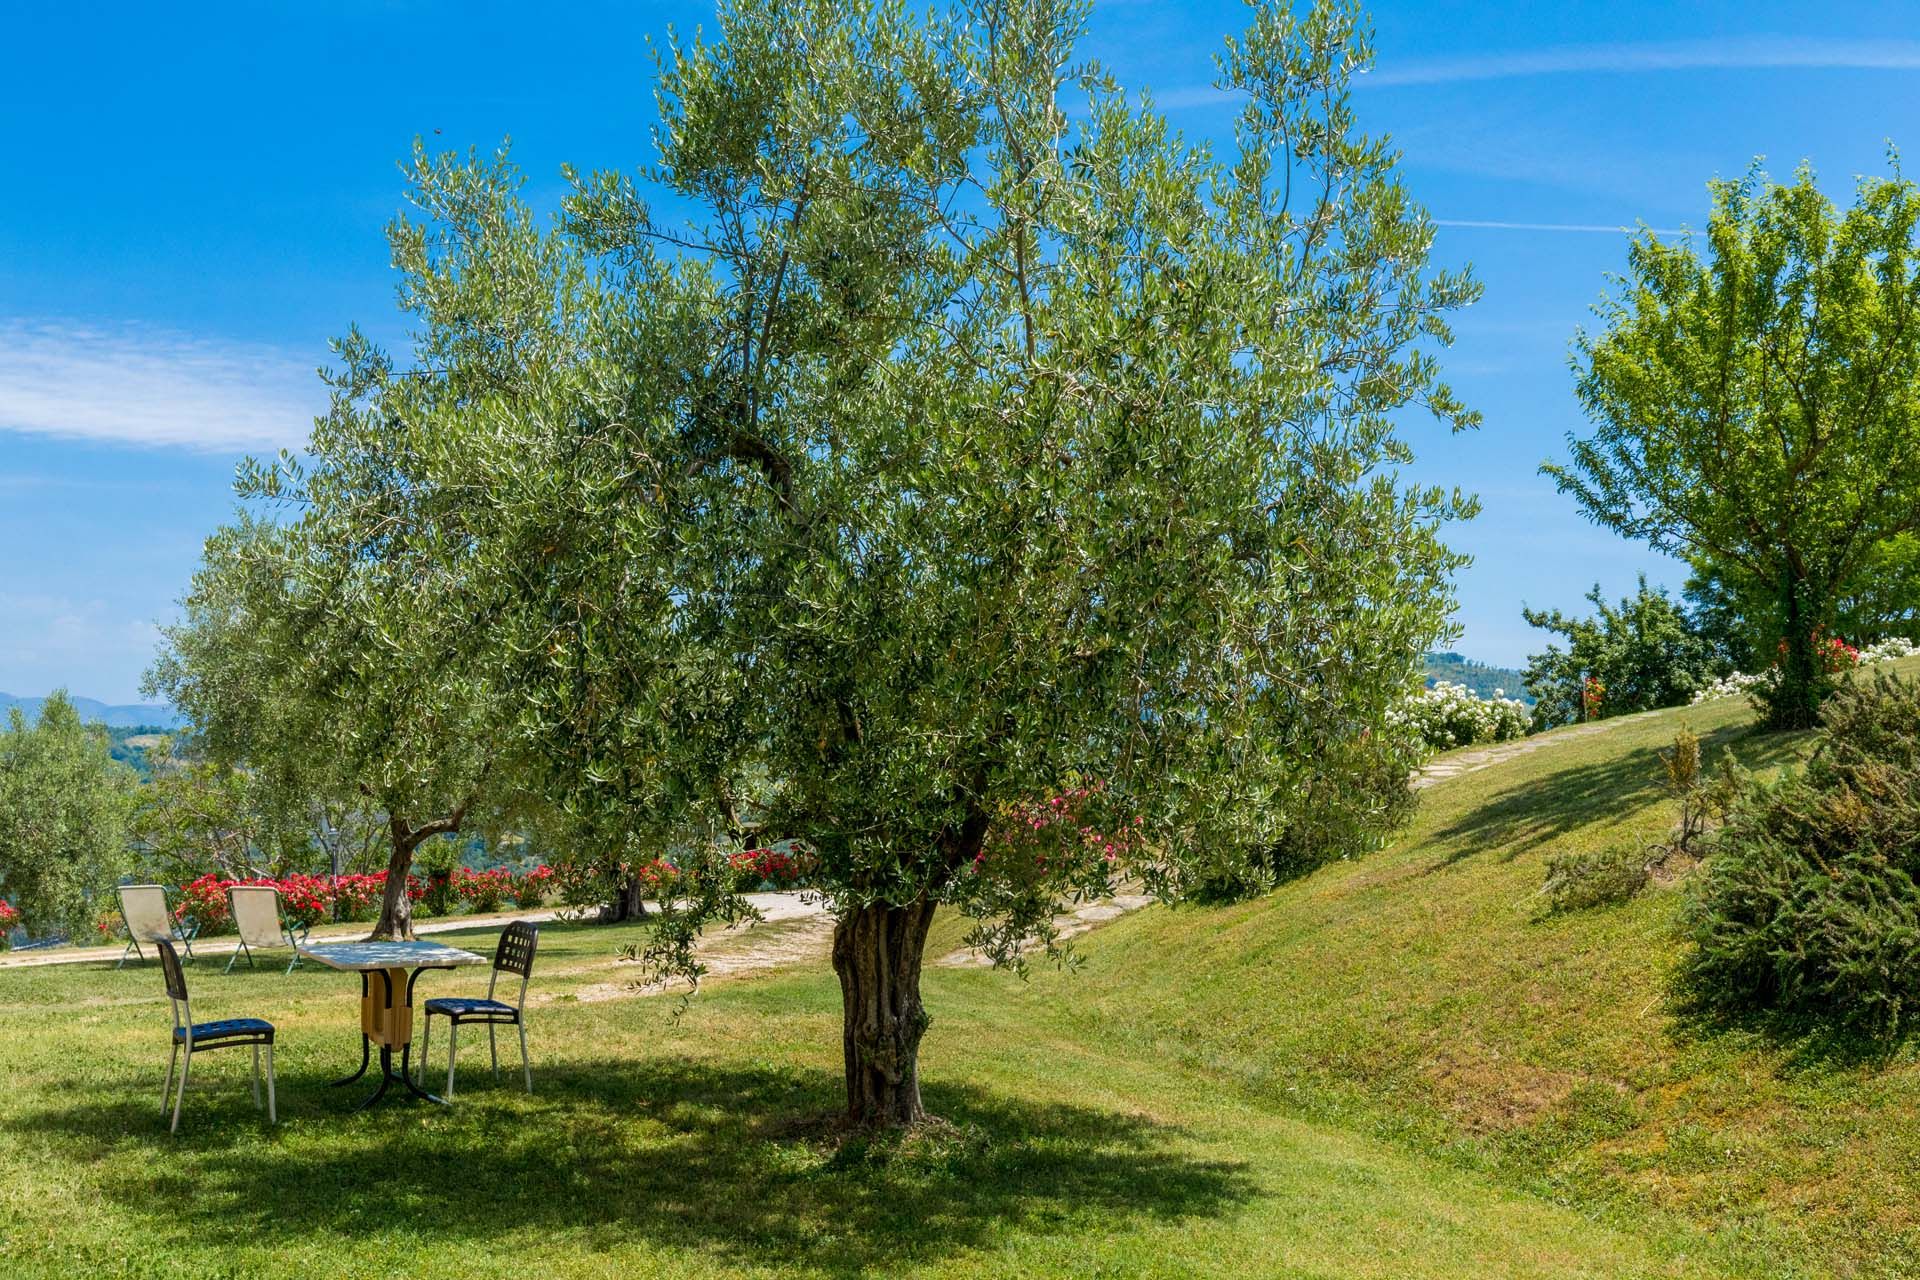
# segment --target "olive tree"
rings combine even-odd
[[[244,517],[210,537],[178,623],[163,629],[163,644],[144,684],[149,694],[164,697],[191,719],[210,768],[247,770],[246,786],[283,821],[329,820],[377,813],[385,834],[387,879],[373,939],[413,937],[408,878],[415,854],[428,839],[460,833],[504,789],[499,708],[470,639],[474,627],[461,613],[456,566],[393,559],[381,527],[412,519],[403,489],[383,487],[385,450],[401,447],[386,421],[370,423],[340,394],[333,411],[317,425],[307,463],[243,469],[242,495],[288,503],[294,515],[282,524]]]
[[[18,707],[11,710],[6,731],[0,733],[0,898],[12,901],[29,932],[42,933],[63,929],[76,936],[84,930],[89,912],[113,887],[128,862],[127,835],[135,782],[133,771],[111,758],[108,736],[100,726],[84,724],[66,693],[57,691],[45,700],[35,721],[29,723]]]
[[[1920,527],[1920,271],[1916,271],[1920,191],[1900,175],[1860,180],[1852,208],[1841,214],[1803,165],[1790,185],[1774,185],[1756,171],[1743,180],[1715,182],[1704,244],[1641,233],[1630,247],[1627,272],[1597,309],[1602,329],[1575,339],[1576,391],[1596,434],[1570,439],[1571,461],[1542,467],[1594,522],[1719,572],[1762,604],[1762,654],[1778,649],[1781,678],[1766,692],[1768,723],[1781,728],[1808,728],[1833,684],[1818,648],[1859,573],[1898,538]]]
[[[921,966],[934,911],[947,905],[975,919],[971,941],[1004,964],[1053,941],[1058,904],[1136,880],[1169,900],[1230,873],[1366,850],[1400,812],[1414,748],[1389,713],[1448,624],[1454,556],[1439,533],[1471,500],[1398,481],[1411,449],[1395,424],[1411,405],[1458,429],[1474,421],[1437,378],[1446,314],[1476,296],[1468,276],[1428,268],[1433,225],[1395,178],[1395,152],[1357,129],[1347,92],[1369,38],[1350,8],[1262,6],[1220,59],[1221,84],[1244,99],[1232,157],[1189,142],[1074,53],[1086,14],[1076,3],[988,0],[924,16],[892,3],[742,1],[723,6],[712,38],[663,46],[654,159],[635,172],[578,174],[556,222],[529,209],[509,159],[414,156],[411,216],[390,234],[414,331],[408,363],[357,339],[341,347],[360,417],[395,433],[367,502],[404,489],[410,511],[366,544],[370,574],[444,574],[481,615],[542,797],[611,849],[682,849],[681,894],[662,915],[652,958],[691,973],[699,928],[744,913],[719,858],[739,831],[747,778],[760,833],[797,840],[834,915],[849,1122],[895,1126],[920,1120]]]

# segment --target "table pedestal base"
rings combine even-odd
[[[420,1088],[412,1082],[410,1066],[413,980],[419,971],[409,972],[396,968],[375,971],[382,982],[376,985],[372,980],[374,973],[361,972],[362,1061],[355,1073],[331,1083],[337,1088],[361,1079],[369,1070],[372,1046],[379,1044],[381,1078],[377,1088],[355,1110],[365,1110],[382,1099],[393,1082],[398,1081],[409,1095],[444,1106],[449,1105],[445,1100]],[[401,1052],[400,1071],[393,1070],[393,1051],[397,1046]]]

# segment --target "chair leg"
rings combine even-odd
[[[288,967],[285,972],[288,976],[293,972],[299,963],[301,958],[297,949],[294,950]]]
[[[496,1084],[499,1079],[499,1066],[496,1031],[496,1024],[490,1022],[488,1026],[492,1068],[492,1078]]]
[[[266,1048],[268,1109],[270,1124],[277,1124],[277,1110],[275,1092],[274,1049],[273,1041],[268,1041]]]
[[[185,1091],[190,1073],[192,1051],[190,1046],[184,1055],[175,1102],[170,1132],[177,1132]]]
[[[116,969],[123,967],[129,954],[135,954],[144,964],[144,954],[138,947],[137,941],[130,939],[130,940],[119,961],[116,965]]]
[[[259,1042],[255,1042],[252,1047],[252,1084],[253,1104],[257,1110],[261,1104],[261,1063],[260,1046]]]
[[[425,1089],[425,1076],[430,1048],[432,1020],[432,1012],[427,1012],[423,1020],[423,1027],[421,1047],[421,1052],[418,1060],[417,1081],[420,1088]]]
[[[448,1101],[452,1100],[454,1094],[455,1062],[457,1051],[457,1041],[458,1021],[450,1018],[448,1030],[449,1046],[449,1063],[445,1096]]]
[[[530,1065],[527,1051],[526,1032],[523,1015],[517,1022],[522,1053],[525,1090],[529,1095],[532,1091]]]
[[[230,955],[229,961],[222,974],[230,974],[232,969],[245,948],[245,944],[243,940]],[[251,957],[249,956],[250,963],[251,965]]]
[[[174,1041],[171,1047],[166,1077],[163,1088],[160,1111],[160,1116],[164,1119],[167,1114],[169,1101],[172,1093],[173,1079],[179,1056],[180,1046],[178,1041]]]

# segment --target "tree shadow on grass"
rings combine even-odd
[[[1677,1046],[1723,1048],[1729,1040],[1749,1043],[1778,1057],[1777,1074],[1786,1077],[1852,1076],[1862,1069],[1884,1070],[1909,1053],[1915,1032],[1905,1025],[1877,1033],[1811,1014],[1758,1007],[1728,1008],[1717,1006],[1703,993],[1688,989],[1683,982],[1670,989],[1665,1003],[1670,1037]]]
[[[1432,835],[1429,845],[1443,855],[1428,870],[1442,870],[1475,855],[1497,850],[1506,862],[1593,824],[1624,819],[1664,795],[1658,756],[1667,744],[1650,744],[1627,754],[1598,762],[1556,770],[1509,786]],[[1800,756],[1805,741],[1801,736],[1757,732],[1748,726],[1729,726],[1700,739],[1703,767],[1716,768],[1723,751],[1731,751],[1741,767],[1755,770],[1776,767]]]
[[[171,1141],[147,1106],[105,1099],[23,1116],[22,1129],[93,1145],[103,1194],[152,1219],[151,1232],[168,1252],[184,1254],[329,1236],[362,1240],[370,1231],[393,1232],[411,1247],[474,1247],[523,1227],[597,1251],[639,1241],[731,1265],[785,1261],[814,1274],[865,1276],[993,1244],[1009,1230],[1110,1231],[1129,1217],[1160,1220],[1215,1216],[1252,1197],[1254,1181],[1238,1163],[1198,1159],[1182,1149],[1180,1130],[1142,1118],[1060,1102],[1031,1102],[962,1083],[926,1087],[928,1107],[947,1123],[903,1142],[835,1142],[810,1120],[834,1109],[840,1082],[818,1071],[726,1066],[671,1059],[577,1062],[542,1071],[534,1100],[482,1087],[445,1112],[420,1105],[348,1116],[346,1102],[322,1115],[310,1100],[327,1092],[320,1077],[282,1079],[282,1097],[306,1099],[290,1128],[266,1132],[237,1087],[232,1098],[209,1104]]]

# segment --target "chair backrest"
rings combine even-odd
[[[530,977],[537,945],[538,928],[523,921],[515,921],[506,926],[502,933],[493,962],[493,970],[509,972],[525,980]]]
[[[249,948],[285,947],[287,939],[282,923],[278,890],[270,886],[236,886],[229,887],[230,906],[239,935]]]
[[[118,890],[122,914],[130,936],[140,942],[157,942],[172,938],[174,923],[168,906],[165,888],[158,885],[121,885]]]
[[[184,1003],[189,999],[183,970],[177,953],[171,942],[165,939],[158,939],[155,944],[159,952],[167,989],[170,1000]]]

